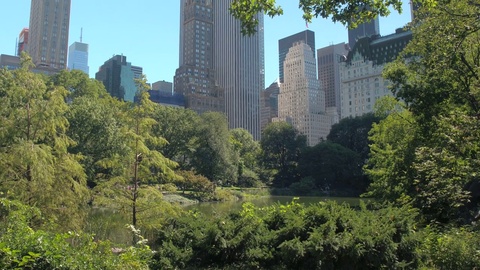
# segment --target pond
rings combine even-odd
[[[243,203],[250,202],[259,207],[263,207],[270,206],[277,203],[284,204],[290,203],[294,198],[298,198],[298,202],[306,205],[311,204],[317,203],[322,201],[333,200],[339,203],[346,203],[355,206],[359,204],[360,200],[359,198],[345,197],[308,197],[280,196],[267,196],[258,198],[245,201],[217,202],[212,202],[202,203],[190,205],[184,207],[185,210],[196,210],[205,214],[210,215],[218,215],[241,209]]]

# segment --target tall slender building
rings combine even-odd
[[[71,0],[32,0],[31,4],[29,30],[29,37],[27,51],[32,58],[33,62],[38,68],[53,71],[59,70],[67,68],[67,60],[68,42],[70,15]]]
[[[334,107],[339,115],[341,111],[340,106],[340,88],[341,84],[340,79],[340,62],[345,59],[348,52],[347,46],[344,42],[333,45],[326,46],[317,50],[318,78],[322,83],[323,90],[325,91],[326,107]]]
[[[214,1],[214,44],[213,48],[214,54],[213,58],[214,60],[215,80],[224,91],[225,101],[225,111],[229,124],[229,128],[243,128],[249,131],[255,139],[259,140],[261,135],[260,124],[260,96],[261,92],[264,88],[264,42],[263,13],[257,15],[258,24],[256,34],[249,36],[242,36],[240,22],[233,17],[229,12],[229,6],[233,0],[224,0],[222,1]]]
[[[287,54],[290,48],[296,43],[302,41],[308,45],[313,51],[313,55],[315,58],[315,35],[313,31],[309,30],[306,30],[284,38],[278,41],[279,63],[279,82],[282,83],[284,82],[284,62]]]
[[[180,39],[180,55],[179,67],[176,71],[174,79],[174,92],[185,95],[187,107],[199,113],[209,111],[224,111],[224,102],[222,89],[215,83],[215,75],[213,59],[214,30],[213,15],[214,9],[212,0],[203,1],[184,0],[180,1],[181,6]]]
[[[325,102],[325,93],[320,87],[320,83],[317,78],[316,73],[316,62],[310,46],[301,41],[292,45],[286,56],[284,63],[284,83],[280,85],[280,91],[278,97],[278,118],[274,121],[284,121],[289,123],[301,133],[307,137],[307,142],[309,146],[313,146],[320,142],[322,139],[326,139],[332,125],[332,117],[326,113]]]

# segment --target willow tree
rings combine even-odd
[[[22,54],[22,68],[12,71],[4,69],[0,71],[0,130],[0,188],[2,192],[2,196],[17,199],[29,205],[38,207],[50,221],[63,229],[71,229],[78,228],[83,217],[82,209],[89,197],[85,174],[76,155],[70,154],[66,149],[75,143],[66,134],[68,122],[65,116],[68,107],[65,101],[67,90],[63,87],[45,83],[42,77],[29,71],[32,66],[31,60],[27,55]]]

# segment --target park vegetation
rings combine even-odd
[[[480,3],[470,0],[426,1],[411,28],[414,38],[397,60],[387,66],[384,75],[391,83],[392,97],[378,101],[374,114],[343,120],[334,126],[326,140],[308,148],[304,137],[287,123],[273,123],[267,126],[259,143],[244,129],[229,129],[224,115],[212,112],[199,115],[190,110],[161,106],[150,101],[144,79],[136,82],[140,90],[134,103],[120,101],[110,96],[101,83],[78,71],[63,71],[50,77],[29,72],[32,65],[28,55],[22,55],[22,68],[11,71],[0,69],[0,269],[475,269],[480,267],[480,233],[476,220],[480,199],[479,158],[480,118]],[[354,206],[327,201],[305,206],[295,200],[285,205],[278,204],[260,208],[245,202],[242,209],[225,214],[206,215],[196,211],[185,211],[163,198],[172,193],[198,200],[226,200],[236,198],[225,188],[233,186],[247,188],[268,188],[280,194],[302,195],[360,195],[369,199]],[[302,7],[317,16],[345,14],[360,11],[352,7],[359,1],[349,0],[345,13],[334,4],[340,1],[300,1]],[[273,0],[233,2],[246,9],[243,14],[277,8]],[[118,226],[127,234],[127,241],[110,241],[106,235]],[[372,12],[382,15],[382,8],[396,5],[397,1],[372,1]],[[90,218],[100,212],[104,213],[100,220]]]

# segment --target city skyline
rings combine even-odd
[[[100,66],[113,55],[120,54],[126,55],[132,63],[143,67],[149,82],[164,80],[173,82],[175,71],[178,67],[180,6],[178,1],[163,1],[145,0],[138,2],[106,0],[100,2],[91,0],[73,0],[71,8],[69,44],[79,40],[81,28],[83,28],[83,42],[89,44],[89,55],[90,77],[94,78],[95,74]],[[284,10],[285,15],[273,18],[265,17],[265,86],[269,85],[278,78],[278,40],[293,34],[307,29],[297,2],[289,0],[277,0]],[[18,36],[21,30],[29,25],[30,6],[31,0],[6,0],[3,6],[10,10],[4,14],[4,19],[10,23],[0,26],[0,54],[14,55]],[[328,19],[318,18],[308,25],[308,29],[316,32],[316,48],[347,41],[348,37],[347,30],[342,24],[335,24]],[[395,29],[403,26],[410,21],[410,5],[405,0],[401,16],[394,12],[388,17],[380,19],[380,34],[385,35],[393,33]]]

